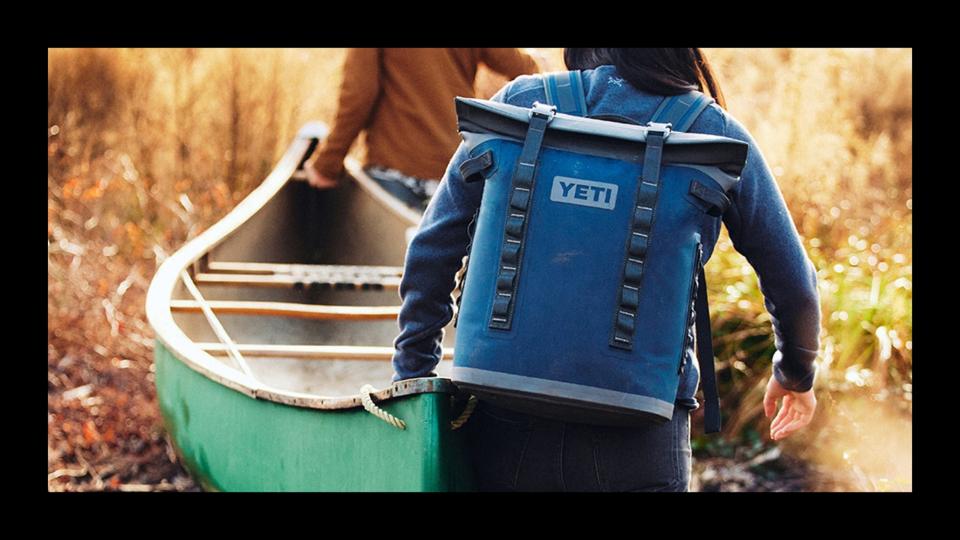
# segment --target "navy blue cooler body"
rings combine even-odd
[[[461,169],[467,181],[484,181],[482,201],[474,225],[467,269],[458,304],[453,382],[473,394],[507,408],[549,418],[603,425],[635,425],[649,421],[666,422],[672,417],[685,351],[692,343],[691,327],[702,282],[702,231],[707,220],[718,219],[728,201],[725,195],[737,182],[746,157],[746,143],[723,137],[675,132],[669,124],[632,125],[576,116],[587,112],[582,101],[567,106],[570,116],[538,103],[531,109],[482,100],[457,98],[460,132],[471,153]]]

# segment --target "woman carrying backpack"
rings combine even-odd
[[[816,407],[813,385],[819,341],[820,311],[815,268],[807,256],[774,177],[749,132],[724,109],[723,94],[701,50],[697,48],[626,49],[606,48],[568,48],[563,52],[567,69],[580,70],[588,117],[615,117],[644,126],[668,97],[699,90],[716,100],[702,111],[686,131],[736,139],[748,143],[747,159],[738,183],[728,194],[730,204],[721,215],[734,246],[757,272],[766,307],[772,317],[777,349],[764,400],[765,415],[771,420],[771,439],[780,440],[809,424]],[[481,400],[463,428],[480,490],[499,491],[688,491],[691,477],[690,412],[700,407],[695,397],[700,380],[700,362],[693,353],[686,353],[671,421],[635,427],[615,427],[547,419],[507,409]],[[403,302],[399,316],[401,332],[395,340],[394,381],[436,375],[444,329],[453,316],[454,277],[469,247],[468,226],[482,200],[483,182],[465,182],[459,167],[469,156],[463,144],[454,156],[408,250],[400,292]],[[522,76],[507,84],[491,100],[522,107],[549,102],[542,76]],[[702,261],[709,260],[719,234],[719,223],[711,230],[703,230]]]

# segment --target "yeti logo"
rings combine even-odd
[[[606,183],[560,176],[555,176],[553,183],[550,196],[551,201],[574,204],[612,210],[615,206],[618,188],[616,184]]]

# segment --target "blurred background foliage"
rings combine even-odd
[[[156,482],[179,489],[189,482],[178,472],[149,466],[160,455],[167,455],[152,386],[152,331],[145,322],[143,301],[158,261],[225,214],[264,178],[300,126],[308,120],[332,121],[344,50],[336,49],[53,49],[48,51],[48,434],[51,489],[65,489],[79,478],[94,490]],[[724,233],[707,268],[725,427],[723,437],[699,437],[702,409],[695,414],[694,447],[698,457],[727,455],[751,463],[780,450],[842,478],[845,488],[871,491],[912,490],[912,51],[907,49],[707,49],[732,113],[753,133],[772,169],[819,276],[824,321],[817,387],[819,406],[814,425],[775,445],[770,444],[761,404],[775,343],[755,274]],[[477,80],[478,96],[488,97],[507,81],[483,70]],[[539,49],[547,70],[563,69],[561,49]]]

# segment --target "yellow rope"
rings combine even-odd
[[[360,397],[365,410],[397,428],[403,430],[405,429],[405,422],[379,407],[374,403],[370,394],[376,390],[371,384],[364,384],[360,390]],[[462,427],[469,418],[476,407],[478,400],[476,396],[471,395],[464,410],[457,419],[451,421],[451,429],[456,430]]]
[[[370,393],[374,392],[375,388],[369,384],[365,384],[360,390],[360,395],[363,406],[367,411],[397,428],[403,430],[405,429],[405,422],[382,409],[373,403]]]
[[[470,394],[466,407],[459,417],[451,422],[451,426],[452,430],[459,429],[468,419],[477,405],[478,400],[476,396]]]

